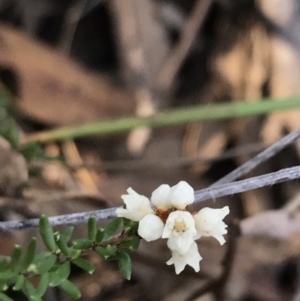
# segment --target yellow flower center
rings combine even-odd
[[[174,229],[176,232],[185,232],[186,228],[186,226],[184,222],[185,221],[180,221],[182,222],[175,222]]]

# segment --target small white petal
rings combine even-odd
[[[182,235],[184,236],[188,236],[192,237],[196,235],[197,231],[195,227],[195,222],[190,212],[177,210],[175,211],[170,213],[166,222],[162,236],[162,238],[164,238],[177,237]]]
[[[225,242],[223,235],[227,233],[227,225],[222,221],[225,216],[229,214],[229,207],[227,206],[220,209],[206,208],[201,209],[194,217],[196,227],[197,231],[197,236],[193,238],[198,238],[201,236],[211,236],[218,240],[222,246]]]
[[[181,254],[175,251],[172,251],[172,255],[171,260],[167,261],[167,265],[175,264],[174,265],[176,274],[177,274],[181,273],[184,269],[186,265],[188,265],[192,267],[196,272],[199,272],[200,268],[200,262],[202,258],[199,253],[198,250],[197,243],[193,242],[188,250],[185,254]]]
[[[122,195],[121,197],[123,200],[125,204],[127,209],[131,210],[137,207],[137,206],[142,207],[147,207],[151,208],[150,200],[146,197],[142,195]]]
[[[122,208],[118,208],[116,211],[116,215],[119,217],[123,217],[129,219],[133,221],[138,221],[140,220],[139,218],[139,214],[138,216],[135,212]]]
[[[180,181],[179,183],[171,188],[169,196],[170,201],[175,208],[180,209],[185,209],[186,207],[194,202],[194,190],[188,183],[184,181]]]
[[[168,248],[172,251],[175,251],[180,254],[184,254],[187,252],[194,241],[193,238],[189,237],[190,236],[185,237],[179,236],[181,237],[172,237],[168,239],[167,244]]]
[[[218,233],[214,233],[210,236],[212,236],[221,244],[219,245],[223,245],[226,241],[224,237],[222,237],[224,236]],[[226,229],[226,233],[223,234],[227,234],[227,230]]]
[[[130,187],[127,189],[128,196],[129,195],[140,195]]]
[[[153,191],[151,198],[151,201],[155,207],[161,210],[167,210],[171,208],[172,206],[172,205],[169,198],[170,191],[171,189],[169,185],[165,184],[161,185],[157,188],[157,189]]]
[[[173,226],[170,222],[168,225],[167,223],[164,227],[162,235],[162,238],[168,238],[170,237],[173,230]]]
[[[118,208],[116,211],[117,216],[127,218],[133,221],[140,221],[145,215],[150,214],[154,212],[152,208],[151,207],[150,200],[146,197],[135,192],[132,188],[127,189],[128,195],[123,195],[121,196],[126,206],[126,208]]]
[[[148,214],[150,215],[147,215],[139,222],[138,233],[143,239],[149,242],[161,238],[162,232],[163,232],[164,224],[161,219],[157,216],[153,214]]]

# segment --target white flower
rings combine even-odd
[[[195,226],[195,222],[190,212],[177,210],[169,214],[167,221],[162,234],[162,238],[169,238],[168,242],[168,246],[171,250],[176,251],[179,253],[185,253],[189,248],[193,242],[193,238],[197,233]]]
[[[128,194],[121,196],[125,204],[125,208],[118,208],[116,212],[118,217],[124,217],[134,221],[139,222],[138,227],[138,235],[145,240],[149,242],[162,238],[167,238],[167,245],[173,255],[167,263],[169,265],[175,264],[176,275],[183,271],[186,265],[190,265],[197,273],[200,269],[200,262],[202,258],[199,253],[195,240],[203,236],[211,236],[218,240],[222,246],[225,242],[223,235],[227,233],[227,226],[223,221],[224,217],[230,212],[228,206],[221,209],[204,208],[194,215],[187,211],[186,207],[194,202],[194,190],[187,182],[183,181],[172,187],[165,184],[159,186],[151,195],[151,201],[146,197],[137,193],[131,187],[127,191]]]
[[[170,190],[169,199],[173,206],[177,209],[185,209],[186,207],[194,202],[194,190],[188,183],[184,181],[180,181],[177,185],[173,186]]]
[[[157,188],[157,189],[153,191],[151,198],[151,201],[152,203],[157,209],[162,210],[169,210],[172,206],[169,196],[171,188],[169,185],[165,184],[161,185]]]
[[[157,216],[153,214],[148,214],[139,222],[138,233],[142,238],[149,242],[161,238],[164,227],[164,224],[162,220]]]
[[[156,208],[160,210],[164,210],[166,211],[173,207],[177,209],[185,209],[186,207],[194,202],[194,191],[192,187],[185,181],[181,181],[176,185],[172,187],[168,185],[164,184],[160,186],[155,190],[153,192],[151,197],[151,201]]]
[[[153,214],[154,212],[152,208],[151,207],[150,200],[146,197],[142,195],[140,195],[131,188],[127,189],[128,194],[126,195],[122,195],[122,199],[123,199],[126,206],[126,208],[119,208],[115,211],[118,217],[124,217],[133,221],[139,221],[148,214]]]
[[[195,271],[195,272],[199,272],[200,268],[199,264],[202,258],[199,253],[198,250],[197,245],[194,241],[188,250],[185,254],[181,254],[175,251],[172,251],[172,255],[171,260],[167,261],[167,265],[172,265],[173,263],[175,267],[175,271],[177,275],[183,271],[186,265],[188,265],[192,267]]]
[[[199,211],[194,217],[196,228],[198,234],[196,238],[200,238],[202,236],[211,236],[218,240],[222,246],[225,242],[223,235],[227,233],[227,225],[222,221],[225,216],[229,214],[229,208],[230,207],[226,206],[221,209],[204,208]]]

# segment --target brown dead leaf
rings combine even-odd
[[[240,228],[243,234],[252,235],[263,235],[271,237],[284,238],[289,236],[296,232],[300,232],[300,214],[298,213],[292,216],[289,211],[283,209],[279,210],[270,210],[265,212],[259,213],[252,217],[243,220],[240,224]]]
[[[1,24],[0,31],[0,65],[10,69],[16,73],[20,90],[19,92],[20,96],[16,103],[17,109],[21,110],[24,114],[37,121],[48,124],[55,125],[63,125],[76,124],[113,116],[119,116],[133,111],[133,103],[129,95],[113,85],[106,79],[98,74],[89,72],[54,50],[36,41],[22,33],[5,26]]]
[[[239,101],[244,99],[253,100],[261,98],[262,94],[262,87],[267,79],[269,68],[269,40],[265,29],[260,26],[256,25],[242,35],[226,54],[222,52],[215,57],[213,64],[213,69],[217,76],[222,78],[226,81],[227,92],[234,101]],[[228,37],[232,35],[232,29],[225,25],[223,30],[220,31],[221,35],[219,37],[218,47],[222,48],[228,44]]]
[[[272,97],[279,98],[294,96],[300,94],[300,87],[299,83],[300,77],[300,58],[297,43],[293,42],[294,37],[290,25],[294,20],[293,2],[287,2],[285,6],[280,5],[269,5],[268,1],[264,0],[259,0],[260,4],[263,9],[265,14],[275,23],[283,34],[284,35],[272,36],[270,40],[271,50],[271,69],[272,71],[270,75],[270,94]],[[270,114],[267,119],[261,134],[264,141],[268,144],[272,144],[282,136],[284,130],[292,131],[300,127],[300,110],[292,110],[294,111],[278,112]],[[298,154],[300,157],[300,142],[297,142],[297,148]]]

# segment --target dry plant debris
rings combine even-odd
[[[217,103],[223,100],[239,101],[244,99],[256,101],[264,97],[287,97],[299,94],[300,69],[299,44],[299,12],[293,8],[296,2],[275,0],[271,7],[268,0],[254,0],[238,3],[228,0],[206,0],[170,1],[159,0],[67,1],[62,4],[57,1],[33,0],[26,4],[19,0],[4,0],[0,7],[0,20],[7,23],[0,25],[0,78],[3,85],[14,95],[15,107],[20,115],[15,117],[25,135],[47,127],[78,124],[110,117],[124,116],[134,112],[140,115],[154,114],[157,109],[193,103]],[[300,127],[299,109],[288,112],[277,112],[264,117],[241,118],[230,122],[213,122],[156,130],[145,129],[142,136],[113,135],[105,138],[87,138],[55,145],[59,153],[65,156],[65,162],[33,162],[29,168],[39,166],[37,177],[29,177],[28,186],[24,191],[23,184],[28,180],[28,167],[22,156],[12,149],[5,140],[0,139],[0,152],[1,222],[36,217],[42,213],[57,215],[103,209],[112,214],[109,208],[122,205],[120,197],[130,185],[136,187],[140,193],[147,195],[162,183],[174,185],[184,178],[197,190],[210,186],[239,166],[241,173],[219,184],[270,173],[299,164],[300,142],[292,138],[285,149],[278,149],[262,160],[262,165],[244,170],[253,154],[242,150],[254,149],[254,145],[269,146]],[[231,214],[226,221],[236,230],[236,222],[240,224],[241,233],[236,233],[229,227],[228,240],[232,242],[226,252],[206,239],[199,244],[203,258],[200,274],[194,275],[188,268],[177,279],[171,270],[163,264],[169,257],[166,245],[158,243],[153,246],[142,244],[140,252],[134,255],[133,281],[127,284],[114,266],[99,261],[99,273],[89,277],[74,271],[74,280],[83,290],[83,300],[174,300],[271,301],[299,300],[299,186],[297,180],[273,186],[271,177],[267,187],[217,199],[217,206],[231,205]],[[1,255],[9,254],[8,246],[30,239],[31,231],[20,234],[1,234]],[[66,300],[55,291],[51,291],[45,300]],[[195,205],[195,210],[213,204],[211,200]],[[214,198],[210,194],[212,187],[205,191],[207,199]],[[97,165],[106,176],[97,174]],[[73,165],[86,168],[75,170]]]

